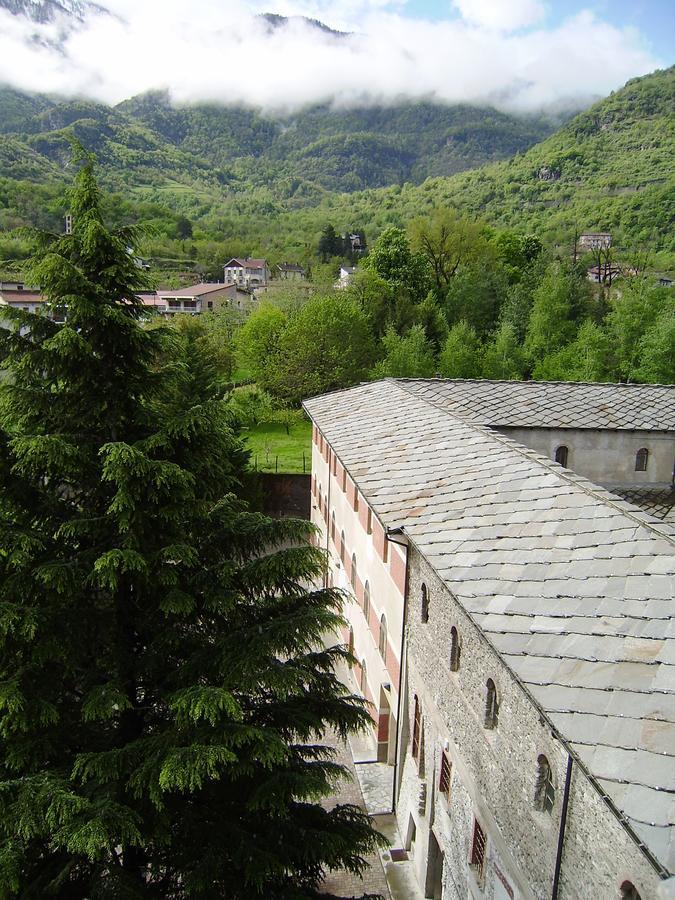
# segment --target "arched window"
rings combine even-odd
[[[352,658],[354,651],[354,634],[353,629],[350,625],[349,629],[348,640],[348,652]],[[348,665],[351,670],[353,664],[353,659],[349,658]]]
[[[458,632],[454,625],[451,629],[450,667],[451,671],[455,672],[459,670],[460,664],[460,646]]]
[[[367,623],[369,622],[370,612],[370,589],[369,582],[366,580],[364,587],[363,610],[364,615]]]
[[[356,554],[352,553],[351,564],[350,583],[353,590],[357,589],[356,588],[357,568],[357,561]]]
[[[333,511],[331,518],[331,538],[335,544],[336,526],[335,511]]]
[[[345,558],[345,533],[343,529],[340,538],[340,559],[344,566]]]
[[[637,451],[635,462],[635,471],[643,472],[647,471],[648,460],[649,456],[649,452],[647,448],[642,448]]]
[[[543,754],[538,756],[537,763],[537,777],[535,787],[535,793],[534,802],[535,808],[541,811],[550,813],[553,808],[555,800],[555,790],[553,784],[551,768],[547,759]]]
[[[564,467],[567,467],[568,457],[568,446],[562,445],[557,447],[555,453],[555,461]]]
[[[498,702],[496,688],[492,679],[488,679],[486,686],[486,700],[484,726],[487,729],[496,729],[498,721]]]
[[[387,624],[385,615],[383,613],[380,620],[379,640],[378,645],[379,652],[384,662],[386,663],[387,651]]]
[[[621,886],[620,891],[620,900],[641,900],[640,895],[634,885],[629,881],[624,881]]]
[[[429,599],[428,590],[426,584],[422,583],[421,590],[421,619],[422,623],[427,623],[429,619]]]
[[[367,689],[367,673],[366,662],[364,658],[361,662],[360,685],[360,689],[362,694],[366,697]]]

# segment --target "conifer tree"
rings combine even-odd
[[[329,727],[340,735],[364,726],[368,711],[336,680],[334,665],[348,654],[340,644],[325,649],[321,639],[341,625],[337,593],[306,588],[322,570],[323,558],[308,542],[309,525],[296,521],[276,522],[248,510],[237,494],[246,457],[216,389],[217,366],[190,330],[142,327],[139,292],[146,278],[133,262],[134,228],[112,233],[105,227],[91,158],[84,158],[71,197],[72,235],[40,235],[32,275],[53,305],[67,309],[67,322],[59,325],[47,317],[20,313],[0,332],[5,373],[0,398],[0,897],[314,898],[323,875],[331,867],[359,871],[380,840],[363,812],[347,804],[326,810],[319,801],[343,773],[321,741]]]

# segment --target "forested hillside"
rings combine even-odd
[[[6,88],[0,91],[0,131],[7,135],[0,143],[5,160],[8,142],[23,142],[51,162],[61,165],[66,146],[65,129],[72,130],[84,146],[100,155],[106,181],[113,187],[130,181],[139,188],[184,175],[186,168],[194,168],[194,183],[232,184],[240,188],[255,185],[273,186],[280,199],[313,197],[309,186],[325,191],[350,191],[412,181],[419,182],[429,175],[448,175],[523,151],[552,132],[556,123],[548,117],[515,117],[491,109],[423,104],[343,110],[317,106],[287,119],[269,117],[249,108],[208,105],[173,107],[167,95],[155,92],[128,100],[113,109],[89,100],[58,102]],[[28,162],[23,172],[16,170],[17,177],[32,177],[36,170]]]
[[[446,179],[428,179],[422,186],[407,185],[376,193],[369,191],[350,197],[347,205],[342,197],[324,203],[324,218],[370,220],[378,230],[389,224],[398,224],[434,206],[448,205],[480,215],[493,224],[535,231],[550,241],[571,240],[575,231],[609,230],[627,244],[647,246],[672,253],[675,249],[675,66],[635,80],[565,124],[558,132],[513,159]]]
[[[519,119],[491,110],[418,104],[385,109],[335,110],[315,107],[282,122],[249,109],[208,106],[173,107],[163,94],[146,94],[111,108],[88,100],[61,102],[8,89],[0,90],[0,258],[21,260],[24,249],[15,229],[28,223],[56,226],[61,215],[59,184],[69,175],[70,135],[98,153],[104,185],[115,192],[108,205],[113,222],[150,221],[156,231],[146,250],[159,271],[195,266],[207,274],[216,272],[224,254],[264,255],[275,261],[290,259],[313,263],[320,231],[329,221],[336,229],[363,228],[370,242],[388,225],[401,225],[435,207],[446,205],[495,225],[535,233],[550,245],[568,246],[577,232],[609,229],[619,247],[649,249],[657,254],[655,265],[670,270],[673,265],[673,198],[675,191],[675,67],[632,81],[535,144],[552,125],[540,119]],[[463,172],[456,170],[507,155],[512,158]],[[177,224],[187,217],[193,232],[188,243]]]

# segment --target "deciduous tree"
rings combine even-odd
[[[434,351],[426,336],[423,326],[418,324],[411,327],[406,335],[401,336],[390,326],[382,340],[385,355],[383,359],[375,366],[372,373],[374,378],[392,377],[427,378],[433,376],[436,370],[436,364]]]
[[[444,208],[435,211],[430,218],[422,217],[413,220],[409,227],[412,247],[422,255],[433,274],[433,284],[438,299],[444,298],[451,280],[461,267],[485,264],[496,256],[491,250],[482,224],[459,215],[452,209]]]
[[[451,328],[440,355],[438,363],[439,370],[442,375],[449,378],[474,378],[479,377],[481,370],[481,346],[475,331],[467,322],[461,321]]]

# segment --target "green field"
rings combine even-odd
[[[311,469],[311,423],[307,421],[291,427],[288,436],[283,425],[274,423],[260,424],[244,431],[244,435],[247,445],[251,451],[251,466],[259,471],[291,473],[303,473],[303,452],[304,454],[304,472],[309,473]]]

